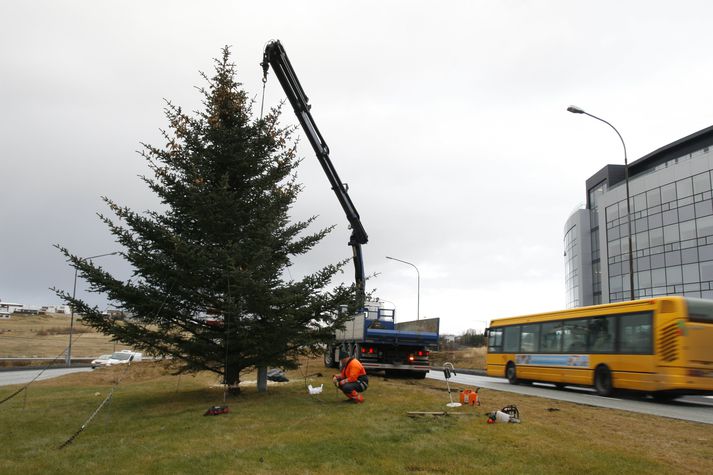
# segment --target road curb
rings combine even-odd
[[[485,376],[487,375],[485,370],[474,369],[462,368],[455,368],[450,371],[454,374],[461,374],[481,376]],[[432,366],[430,370],[433,371],[443,371],[445,368],[441,367]]]

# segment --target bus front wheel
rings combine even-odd
[[[512,362],[508,362],[507,367],[506,365],[505,375],[508,380],[509,384],[518,384],[517,376],[516,371],[516,367],[514,363]]]
[[[612,377],[610,369],[605,365],[599,365],[596,369],[594,375],[594,388],[597,394],[604,397],[612,395],[613,388]]]

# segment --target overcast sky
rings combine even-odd
[[[367,274],[378,273],[367,285],[397,309],[397,320],[416,319],[417,281],[413,267],[384,259],[388,255],[414,263],[420,271],[420,317],[441,317],[441,331],[459,333],[469,328],[481,329],[492,318],[564,308],[563,226],[570,213],[585,200],[585,180],[608,163],[623,163],[623,150],[617,135],[602,122],[566,112],[567,105],[575,104],[615,125],[626,141],[631,162],[666,144],[713,124],[713,63],[711,57],[713,3],[706,1],[359,1],[244,2],[240,1],[26,1],[0,2],[0,299],[32,305],[60,304],[50,287],[72,289],[73,271],[52,244],[60,243],[79,255],[90,256],[120,250],[95,213],[107,213],[101,195],[138,210],[155,209],[156,199],[136,176],[148,172],[137,152],[141,141],[162,146],[159,129],[168,126],[163,115],[164,98],[191,111],[200,108],[200,98],[194,87],[204,85],[198,71],[210,72],[222,46],[230,44],[243,87],[259,101],[261,89],[263,46],[271,39],[281,40],[312,104],[312,113],[330,149],[333,163],[349,191],[371,240],[363,248]],[[295,219],[319,214],[318,226],[339,225],[312,255],[295,263],[292,277],[350,256],[348,223],[306,139],[302,141],[299,178],[306,186],[293,211]],[[286,98],[273,74],[269,76],[265,104],[275,104]],[[129,274],[119,256],[101,257],[101,265],[120,276]],[[77,294],[104,305],[79,282]],[[289,107],[285,107],[284,123],[297,123]],[[354,270],[349,266],[343,278],[351,282]]]

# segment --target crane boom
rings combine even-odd
[[[347,189],[340,179],[329,157],[329,149],[314,121],[310,111],[311,107],[287,55],[284,48],[278,40],[268,43],[264,51],[262,66],[264,74],[263,81],[266,81],[269,66],[273,69],[302,127],[310,142],[335,194],[347,217],[352,231],[348,244],[352,247],[358,307],[363,307],[365,298],[365,277],[361,245],[368,243],[368,236],[362,224],[358,213],[348,194]]]

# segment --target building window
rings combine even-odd
[[[678,294],[693,296],[708,295],[713,289],[713,262],[713,201],[711,197],[711,177],[709,172],[696,175],[633,196],[633,242],[635,255],[635,296],[639,298],[649,296]],[[626,300],[630,298],[628,276],[628,228],[625,199],[609,205],[606,209],[609,292],[609,302]]]

